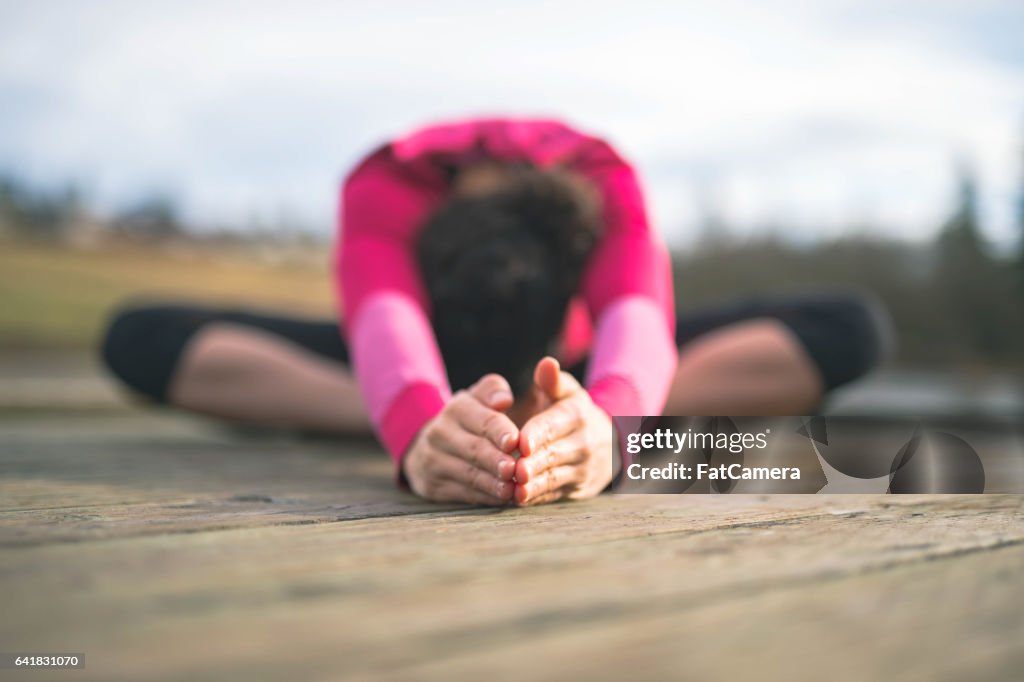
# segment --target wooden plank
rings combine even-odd
[[[394,488],[390,461],[369,438],[314,442],[267,433],[245,438],[212,423],[169,412],[152,412],[88,417],[72,414],[0,415],[0,546],[30,545],[51,542],[77,542],[114,537],[333,521],[360,518],[432,512],[460,507],[430,505]]]
[[[428,512],[459,507],[431,505],[395,488],[391,461],[369,438],[313,441],[277,436],[242,438],[221,428],[202,427],[202,422],[168,414],[144,416],[83,418],[71,415],[61,422],[50,416],[33,419],[27,416],[0,418],[3,448],[0,458],[0,546],[91,540],[100,538],[325,521]]]
[[[2,491],[0,510],[9,511],[172,499],[195,494],[247,494],[249,488],[288,485],[311,491],[324,491],[346,486],[348,476],[379,479],[390,488],[391,463],[370,438],[312,441],[265,433],[246,438],[210,422],[157,413],[141,417],[136,415],[85,418],[69,415],[65,419],[16,417],[0,418],[0,468]],[[70,498],[56,497],[45,487],[57,484],[80,487],[80,493]],[[44,486],[39,493],[33,492],[32,485]]]
[[[369,439],[312,442],[270,435],[246,438],[199,420],[168,413],[156,413],[85,418],[71,414],[61,421],[51,416],[0,418],[6,443],[0,463],[0,547],[94,540],[105,538],[332,521],[402,514],[435,512],[460,506],[428,504],[394,488],[390,461]]]
[[[1024,559],[1024,547],[1017,545],[997,550],[933,557],[879,570],[836,575],[808,583],[793,581],[762,592],[737,589],[730,594],[713,594],[682,601],[668,600],[655,608],[594,624],[583,623],[482,649],[424,659],[366,679],[475,679],[512,680],[547,678],[599,680],[610,679],[683,679],[832,680],[836,682],[872,680],[1019,680],[1024,669],[1024,591],[1019,578]]]
[[[689,664],[695,673],[763,671],[776,650],[796,661],[809,640],[816,642],[810,664],[843,661],[843,669],[865,674],[876,669],[849,659],[849,651],[872,650],[870,620],[896,608],[895,622],[914,627],[888,629],[878,668],[917,673],[898,659],[900,636],[912,641],[904,649],[955,672],[964,672],[951,654],[956,620],[983,624],[961,630],[979,656],[974,669],[996,677],[1020,658],[1020,623],[1007,608],[1022,596],[1010,572],[1024,537],[1021,497],[609,496],[589,502],[525,510],[443,509],[401,494],[392,487],[388,462],[369,441],[319,443],[277,438],[241,439],[171,415],[68,417],[18,415],[0,418],[0,586],[5,597],[0,636],[6,647],[85,651],[89,662],[82,679],[336,679],[344,675],[399,677],[544,675],[557,660],[572,662],[569,676],[622,677],[647,669],[657,678]],[[891,595],[896,604],[885,609],[877,599],[861,615],[863,591]],[[937,613],[939,588],[975,595],[977,613],[959,592]],[[969,561],[972,570],[955,569],[955,584],[940,576]],[[674,631],[695,644],[681,648]]]
[[[902,570],[933,570],[970,556],[998,556],[1024,542],[1022,500],[1014,496],[889,498],[881,497],[611,497],[539,509],[424,515],[323,524],[105,540],[75,545],[55,544],[0,551],[0,587],[8,597],[0,638],[9,647],[75,648],[91,655],[88,679],[167,679],[193,676],[226,679],[336,678],[349,674],[442,675],[444,660],[475,669],[489,660],[495,676],[514,668],[503,653],[541,647],[526,669],[537,671],[558,654],[543,644],[596,627],[617,633],[655,619],[685,618],[696,609],[733,609],[737,599],[770,599],[773,593],[821,589],[828,584],[894,572],[893,585],[910,580]],[[599,640],[608,651],[596,677],[628,676],[636,662],[610,637]],[[922,615],[936,607],[931,592],[905,607]],[[1014,581],[1002,581],[1000,599],[1022,596]],[[1002,639],[992,646],[1010,656],[1015,647]],[[969,617],[968,604],[953,603],[956,617]],[[812,629],[813,619],[791,626],[800,634]],[[702,621],[715,628],[721,620],[709,615]],[[1009,566],[999,557],[994,572]]]

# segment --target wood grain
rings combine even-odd
[[[244,439],[173,417],[92,416],[78,421],[20,415],[0,419],[0,588],[4,597],[0,634],[3,650],[85,651],[87,664],[75,678],[100,680],[181,679],[716,679],[1013,679],[1024,663],[1021,568],[1024,557],[1024,499],[1020,496],[604,496],[593,501],[527,509],[441,508],[394,490],[387,459],[366,441],[314,442],[268,436]],[[52,679],[42,674],[19,671],[17,679]]]

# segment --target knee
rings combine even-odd
[[[853,294],[838,297],[836,302],[837,314],[843,321],[843,325],[851,336],[857,349],[852,355],[859,374],[864,374],[878,366],[891,355],[894,343],[891,323],[887,310],[880,300],[870,296]]]
[[[886,309],[878,299],[868,295],[848,293],[838,293],[823,296],[809,302],[804,319],[813,330],[808,332],[812,353],[819,365],[827,388],[831,389],[861,377],[877,367],[890,356],[894,345],[892,329]]]
[[[185,309],[163,306],[125,307],[116,311],[111,317],[100,344],[100,356],[103,364],[114,376],[127,386],[137,392],[159,402],[166,402],[168,385],[185,342],[194,330],[195,325]]]

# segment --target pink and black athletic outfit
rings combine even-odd
[[[591,355],[584,383],[594,402],[611,415],[657,415],[663,407],[677,359],[672,279],[667,251],[649,223],[640,186],[633,168],[606,142],[553,120],[482,119],[428,127],[384,145],[365,158],[345,180],[341,200],[336,277],[351,361],[378,436],[398,463],[419,429],[440,411],[452,394],[430,322],[431,311],[414,252],[415,239],[428,214],[444,200],[450,191],[450,168],[485,158],[568,169],[592,183],[602,201],[602,231],[583,273],[578,295],[570,306],[562,341],[562,361],[573,362],[589,349]]]

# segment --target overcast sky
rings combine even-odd
[[[504,10],[482,1],[197,2],[0,1],[0,167],[38,183],[79,182],[95,203],[110,211],[148,192],[169,192],[193,221],[210,224],[288,219],[327,230],[332,226],[338,182],[349,165],[375,144],[424,122],[479,113],[552,114],[609,139],[636,163],[645,181],[657,224],[672,243],[693,239],[702,216],[712,211],[741,232],[786,224],[800,236],[838,234],[859,223],[910,237],[927,237],[950,210],[958,159],[975,170],[980,180],[986,230],[991,239],[1008,244],[1012,240],[1014,203],[1024,166],[1024,3],[1014,0],[852,2],[797,0],[763,2],[634,0],[617,3],[519,0]]]

